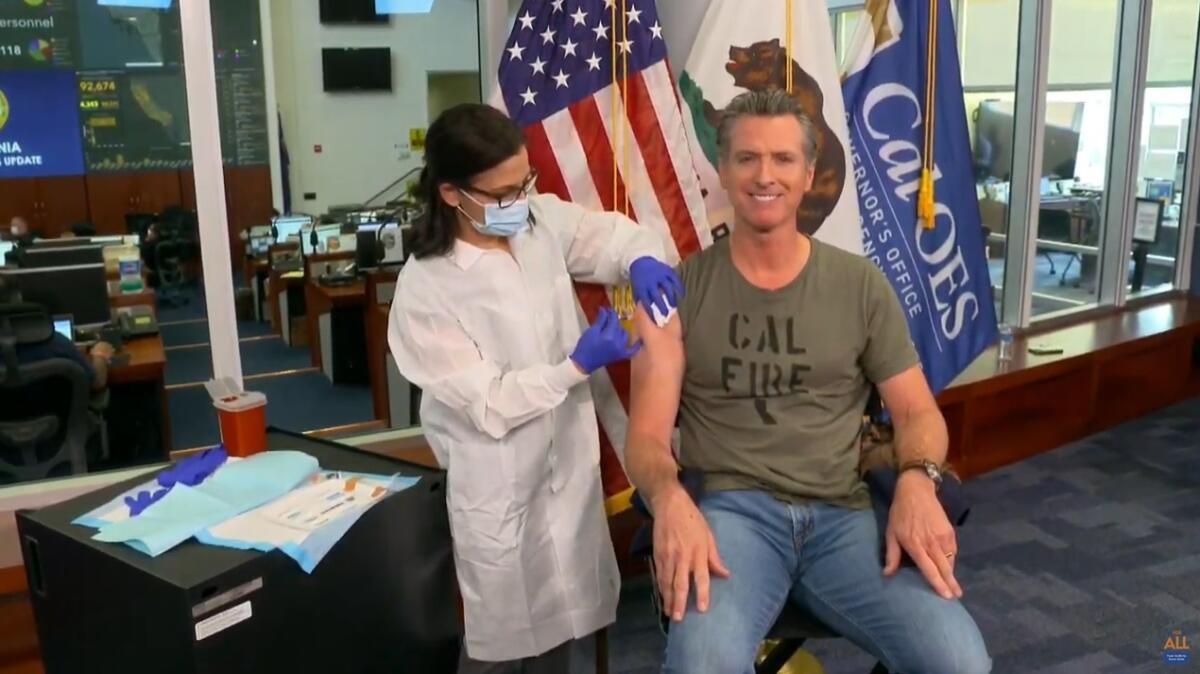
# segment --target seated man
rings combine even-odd
[[[18,216],[14,216],[11,220],[5,240],[16,242],[19,247],[25,247],[31,245],[36,237],[25,218]]]
[[[16,349],[17,363],[26,364],[57,358],[62,358],[76,361],[83,367],[94,395],[93,404],[99,402],[95,395],[103,393],[107,386],[108,363],[116,351],[108,342],[99,341],[92,346],[86,356],[79,350],[71,339],[55,332],[48,341],[37,344],[18,345]],[[21,302],[20,293],[8,277],[0,275],[0,305]]]
[[[654,566],[665,609],[672,619],[664,672],[695,674],[752,672],[756,651],[786,602],[793,602],[882,661],[893,673],[972,674],[990,671],[991,663],[979,630],[959,600],[963,593],[954,575],[956,535],[936,497],[934,480],[947,452],[947,429],[921,370],[899,302],[886,277],[868,260],[814,240],[796,230],[797,208],[812,183],[815,146],[812,125],[794,101],[781,92],[749,92],[732,100],[718,129],[719,174],[735,211],[733,234],[684,262],[679,271],[688,294],[662,329],[639,306],[635,321],[645,347],[634,360],[631,407],[626,453],[628,474],[654,512]],[[857,473],[861,416],[873,383],[894,417],[901,471],[886,533],[886,560],[867,489]],[[705,496],[696,504],[682,488],[669,444],[677,413],[681,436],[679,464],[704,474]],[[900,566],[902,549],[915,561],[919,570]]]
[[[85,221],[80,221],[71,225],[70,230],[71,234],[78,238],[86,238],[96,236],[97,233],[95,227],[92,223]]]

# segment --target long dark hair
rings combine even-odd
[[[448,206],[441,198],[439,185],[447,183],[466,187],[473,177],[498,165],[518,153],[525,143],[524,136],[515,123],[499,110],[483,104],[461,104],[444,111],[428,129],[425,142],[425,165],[420,176],[418,193],[426,208],[425,215],[414,224],[406,246],[416,258],[444,255],[451,251],[456,237],[458,222],[455,209]]]

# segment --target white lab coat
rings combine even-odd
[[[614,622],[619,590],[619,577],[603,506],[597,423],[590,389],[569,358],[584,326],[571,279],[613,284],[625,281],[631,262],[644,255],[664,258],[659,235],[617,214],[592,212],[548,195],[530,198],[535,225],[511,240],[512,253],[482,250],[459,240],[447,256],[410,260],[401,272],[389,320],[389,345],[402,375],[422,389],[421,418],[425,434],[441,466],[448,471],[447,498],[458,578],[464,603],[467,653],[476,660],[503,661],[538,655],[570,639],[583,637]]]

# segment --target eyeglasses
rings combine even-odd
[[[514,193],[499,194],[480,189],[476,187],[468,185],[463,186],[463,190],[467,192],[473,192],[493,200],[501,208],[506,208],[514,204],[521,199],[528,196],[532,191],[538,177],[538,172],[534,168],[526,177],[522,182],[521,187]]]

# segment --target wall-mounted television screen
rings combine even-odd
[[[340,23],[385,23],[389,22],[389,16],[385,14],[381,15],[376,12],[376,5],[374,0],[320,0],[319,13],[321,23],[333,24]]]
[[[392,76],[390,48],[323,48],[322,54],[324,90],[328,92],[343,91],[392,91]]]

